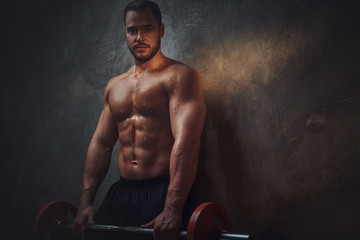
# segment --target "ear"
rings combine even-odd
[[[165,28],[163,23],[161,23],[160,28],[160,37],[163,38],[164,34],[164,32]]]

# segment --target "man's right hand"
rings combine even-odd
[[[77,214],[74,220],[74,223],[73,230],[76,236],[79,238],[84,234],[86,228],[86,224],[95,224],[94,219],[94,208],[91,206],[86,206],[84,207],[79,207]]]

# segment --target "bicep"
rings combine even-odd
[[[199,140],[201,135],[205,117],[205,107],[203,102],[199,101],[190,101],[180,105],[177,111],[173,115],[171,119],[171,124],[172,130],[175,140],[182,139],[191,140],[191,139],[195,140]]]
[[[92,141],[94,141],[100,144],[105,147],[112,147],[115,143],[117,140],[118,136],[117,125],[116,121],[113,116],[108,105],[106,103],[102,112],[99,119]]]
[[[170,98],[169,106],[171,126],[175,140],[179,139],[183,139],[187,141],[195,141],[200,140],[202,130],[206,114],[206,110],[201,79],[199,75],[195,73],[181,80],[173,94]]]

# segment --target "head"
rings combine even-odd
[[[147,9],[151,9],[156,20],[159,26],[159,28],[162,23],[162,19],[161,12],[158,5],[154,2],[146,0],[133,0],[128,4],[124,10],[123,20],[124,22],[124,27],[126,24],[126,13],[129,11],[143,11]]]
[[[149,60],[156,55],[160,48],[161,43],[161,39],[164,34],[164,26],[162,23],[161,13],[159,8],[157,4],[151,1],[143,0],[135,0],[128,4],[124,11],[124,25],[128,47],[134,58],[140,61],[145,62]]]

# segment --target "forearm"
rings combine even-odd
[[[105,176],[108,170],[111,160],[112,147],[104,147],[102,144],[95,140],[92,140],[90,144],[88,149],[84,172],[83,183],[81,195],[80,200],[80,206],[92,205],[96,194],[97,190]]]
[[[170,182],[167,196],[165,205],[165,209],[168,210],[176,211],[180,213],[195,179],[197,171],[198,162],[198,158],[199,142],[187,143],[183,143],[175,141],[172,152],[170,162]]]

